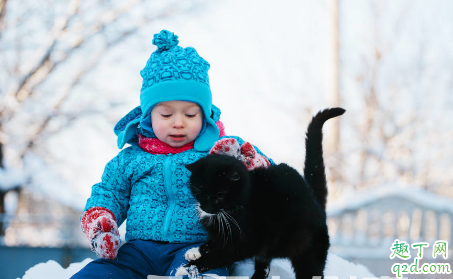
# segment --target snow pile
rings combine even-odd
[[[45,263],[40,263],[34,266],[25,272],[25,274],[21,279],[40,279],[44,278],[49,279],[62,279],[69,278],[81,269],[87,264],[93,260],[93,259],[88,258],[83,261],[78,263],[74,263],[70,264],[68,268],[65,269],[61,267],[61,265],[56,262],[51,260]]]
[[[85,259],[82,263],[72,263],[67,269],[62,268],[59,264],[54,261],[50,261],[38,264],[28,270],[22,278],[23,279],[39,279],[43,278],[50,279],[67,279],[77,272],[87,264],[93,260],[91,259]],[[358,279],[369,277],[375,277],[366,267],[349,262],[333,254],[329,253],[326,266],[325,273],[326,276],[335,276],[341,279],[348,279],[352,276],[357,276]],[[283,259],[277,259],[272,261],[270,274],[268,278],[272,278],[272,276],[279,276],[283,279],[293,279],[295,278],[290,261]],[[254,263],[250,259],[233,265],[232,267],[230,276],[247,276],[251,277],[254,271]]]
[[[348,279],[352,276],[356,276],[356,278],[361,279],[366,277],[371,278],[375,277],[367,268],[362,265],[355,264],[347,261],[336,255],[329,253],[325,270],[325,276],[333,276],[339,279]],[[279,276],[283,279],[296,279],[290,261],[286,259],[276,259],[271,262],[271,269],[268,278],[272,278],[272,276]],[[252,276],[254,271],[254,262],[251,260],[247,260],[236,264],[232,267],[230,276]]]

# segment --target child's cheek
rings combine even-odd
[[[156,125],[153,125],[153,129],[154,133],[159,140],[161,140],[165,137],[166,133],[166,129],[163,125],[159,125],[159,123],[156,123]]]
[[[200,118],[198,122],[197,120],[197,125],[195,125],[194,129],[194,133],[198,136],[202,129],[203,124],[203,120],[201,119]]]

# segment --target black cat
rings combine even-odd
[[[225,155],[209,155],[186,167],[192,172],[190,180],[191,191],[199,203],[198,209],[201,222],[209,234],[209,241],[198,248],[189,250],[185,255],[189,262],[186,266],[195,265],[199,271],[203,272],[241,260],[255,257],[255,272],[252,279],[267,278],[271,260],[275,258],[290,258],[297,279],[323,275],[329,244],[325,210],[327,191],[324,162],[322,152],[322,125],[329,119],[343,114],[345,110],[341,108],[332,108],[319,112],[312,120],[307,130],[304,178],[294,169],[285,164],[281,164],[249,171],[242,162],[233,157]]]

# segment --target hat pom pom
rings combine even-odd
[[[158,47],[158,51],[161,51],[168,50],[172,47],[178,45],[179,41],[178,40],[178,36],[176,35],[172,32],[166,30],[162,30],[159,34],[155,34],[152,43]]]

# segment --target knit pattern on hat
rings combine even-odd
[[[167,81],[180,81],[180,80],[201,82],[209,87],[209,78],[207,73],[210,67],[209,63],[199,56],[196,50],[191,47],[183,48],[177,45],[178,43],[178,36],[173,33],[163,29],[159,34],[154,34],[153,44],[157,46],[158,50],[152,53],[145,67],[140,73],[143,79],[141,92],[148,88]]]

